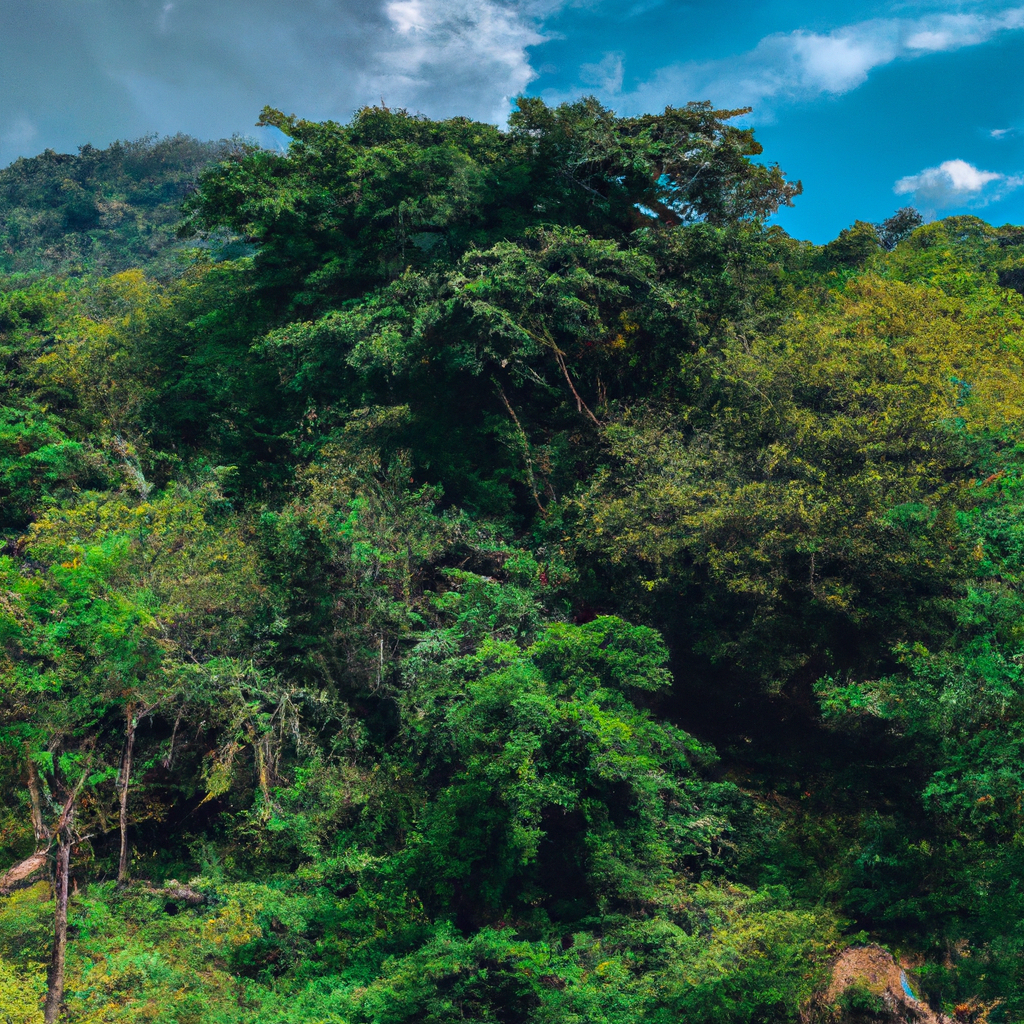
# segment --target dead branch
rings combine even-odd
[[[27,880],[38,871],[47,863],[48,857],[46,851],[37,851],[27,858],[9,869],[0,879],[0,894],[6,895],[10,893],[15,886]]]

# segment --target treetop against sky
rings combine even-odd
[[[989,222],[1018,221],[1024,211],[1024,97],[1017,73],[1024,50],[1024,7],[997,2],[907,2],[895,5],[869,0],[824,5],[806,0],[738,0],[728,5],[642,0],[402,0],[144,0],[130,5],[121,0],[6,1],[0,11],[0,165],[50,147],[63,150],[156,132],[214,137],[251,132],[256,113],[267,103],[307,118],[346,120],[357,107],[381,101],[438,117],[460,114],[501,124],[517,94],[541,95],[550,103],[591,93],[621,114],[634,114],[703,99],[727,107],[748,106],[767,156],[804,181],[805,195],[778,219],[792,233],[822,243],[856,218],[876,220],[911,202],[930,216],[982,211]]]

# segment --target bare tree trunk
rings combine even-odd
[[[125,885],[128,879],[129,854],[128,839],[128,793],[132,765],[133,749],[138,721],[133,706],[128,707],[125,744],[120,774],[120,852],[117,882],[118,887]]]
[[[40,787],[38,773],[26,746],[26,760],[31,809],[31,815],[33,826],[34,836],[37,842],[49,838],[49,834],[43,822],[42,816]]]
[[[52,1024],[58,1019],[64,992],[64,976],[67,936],[67,924],[71,846],[73,841],[72,830],[73,813],[57,836],[57,854],[56,861],[54,939],[44,1014],[45,1024]]]

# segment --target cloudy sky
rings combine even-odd
[[[755,125],[768,157],[804,183],[806,193],[778,219],[792,234],[821,242],[855,219],[880,220],[901,205],[914,204],[931,216],[973,211],[995,223],[1024,220],[1024,7],[988,0],[934,2],[882,0],[543,0],[0,0],[0,167],[20,155],[181,130],[204,138],[248,133],[264,103],[311,118],[345,120],[357,106],[383,100],[434,116],[464,114],[501,124],[513,96],[524,91],[556,102],[592,92],[622,114],[650,111],[696,99],[755,108],[744,122]]]

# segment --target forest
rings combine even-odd
[[[262,111],[290,143],[281,153],[241,140],[148,139],[19,160],[0,172],[0,1015],[4,1024],[786,1024],[1024,1021],[1024,230],[963,215],[927,223],[910,207],[877,224],[858,221],[822,247],[789,237],[771,218],[802,192],[729,111],[700,103],[622,118],[590,98],[556,107],[520,97],[506,127],[368,106],[343,125]]]

